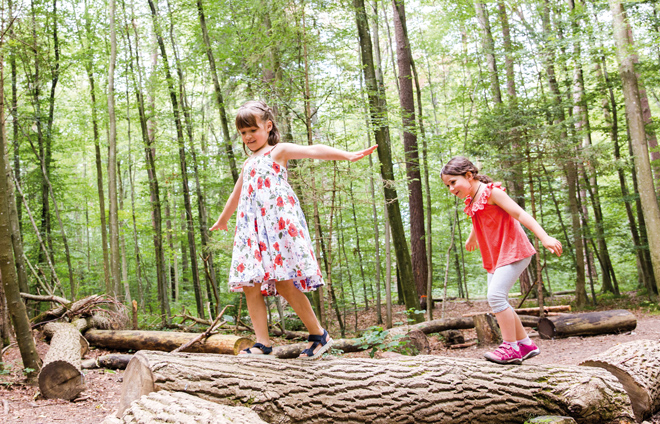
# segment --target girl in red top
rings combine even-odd
[[[535,234],[546,248],[560,257],[562,250],[561,242],[547,234],[534,218],[527,213],[505,193],[505,189],[486,175],[478,175],[478,170],[474,164],[464,157],[454,157],[441,170],[441,177],[451,193],[465,201],[465,213],[472,218],[473,227],[465,245],[468,251],[481,249],[483,265],[488,273],[488,302],[499,324],[504,342],[495,351],[485,354],[486,359],[500,364],[521,364],[523,360],[537,355],[541,352],[528,337],[518,316],[508,302],[508,293],[517,279],[531,262],[531,258],[536,252],[522,228],[521,223]]]

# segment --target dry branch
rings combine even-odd
[[[142,351],[135,354],[124,374],[120,411],[142,395],[161,390],[183,391],[217,403],[236,405],[249,405],[264,421],[281,423],[454,423],[523,423],[529,416],[548,415],[570,415],[583,424],[604,424],[619,419],[632,420],[633,413],[628,395],[615,377],[605,370],[590,367],[548,366],[502,366],[479,360],[422,356],[375,360],[359,358],[312,361],[284,361],[261,355],[234,356],[184,353],[170,354]]]
[[[211,325],[202,333],[198,336],[180,346],[172,351],[172,353],[181,352],[179,351],[184,351],[194,344],[198,342],[203,339],[207,339],[212,334],[214,329],[218,326],[218,322],[223,315],[225,311],[228,307],[234,305],[226,305],[223,309],[217,316]],[[223,323],[227,323],[224,320]]]

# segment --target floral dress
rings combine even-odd
[[[295,286],[304,293],[325,285],[314,254],[305,218],[296,195],[287,180],[287,169],[274,162],[270,154],[275,147],[265,154],[248,158],[243,168],[243,183],[237,211],[237,218],[229,280],[230,290],[235,292],[242,291],[244,286],[254,286],[259,283],[263,295],[276,295],[275,281],[293,280]]]

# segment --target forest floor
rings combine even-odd
[[[18,349],[11,346],[3,358],[10,371],[0,374],[0,423],[19,423],[40,424],[63,423],[98,423],[118,407],[123,371],[98,370],[85,370],[86,390],[73,401],[43,399],[39,394],[38,387],[26,385],[21,373],[22,366]],[[638,339],[660,339],[660,315],[640,306],[632,293],[624,304],[614,301],[600,306],[596,310],[625,308],[634,313],[637,319],[637,328],[633,331],[620,334],[550,340],[540,339],[536,333],[530,330],[530,335],[541,350],[541,354],[525,363],[575,365],[590,356],[602,352],[615,345]],[[429,337],[432,355],[481,359],[488,348],[476,346],[460,349],[448,349],[435,333]],[[456,300],[447,302],[444,312],[444,318],[461,317],[463,313],[489,311],[487,302],[483,300],[470,301]],[[366,329],[377,324],[376,310],[372,308],[368,311],[360,310],[358,314],[358,329]],[[404,307],[396,305],[394,309],[394,322],[405,321]],[[42,359],[49,347],[40,336],[37,340],[37,348]],[[86,358],[94,358],[111,352],[93,348]],[[462,330],[466,341],[477,339],[474,330]],[[438,303],[434,310],[434,319],[443,317],[442,304]],[[367,352],[346,354],[349,357],[369,357]],[[646,422],[660,424],[660,413]],[[347,328],[354,329],[356,323],[348,317]],[[335,338],[339,338],[338,329],[330,329]],[[273,344],[291,343],[274,338]],[[568,303],[569,298],[560,303]]]

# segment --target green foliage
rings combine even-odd
[[[392,336],[388,341],[388,331],[378,326],[372,326],[366,330],[364,334],[359,338],[357,339],[356,344],[361,348],[366,350],[369,349],[369,355],[372,359],[378,350],[385,351],[395,351],[406,354],[413,354],[409,341],[404,339],[405,336],[400,334]]]

